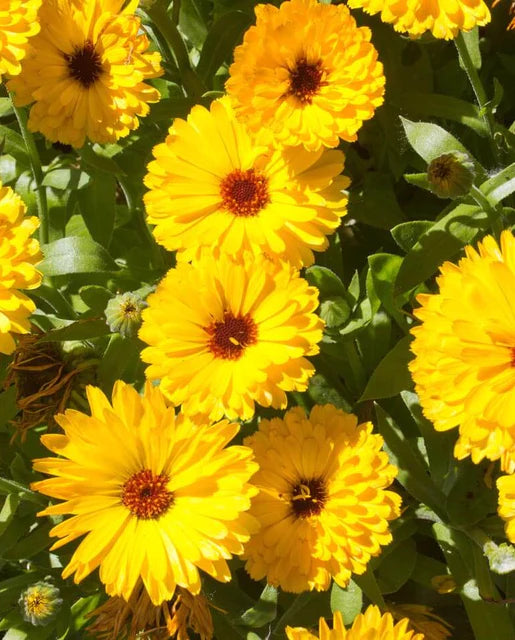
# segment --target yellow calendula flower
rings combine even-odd
[[[31,236],[39,226],[39,220],[35,217],[25,217],[26,207],[22,200],[10,187],[4,186],[0,183],[0,353],[11,354],[16,346],[13,334],[26,334],[30,332],[29,316],[35,309],[34,303],[19,289],[34,289],[41,284],[42,275],[35,267],[42,258],[38,241]]]
[[[405,618],[396,624],[390,613],[381,614],[377,606],[371,604],[364,613],[358,615],[349,629],[345,629],[340,611],[334,613],[333,629],[330,629],[325,620],[320,618],[318,636],[303,628],[286,627],[286,633],[288,640],[415,640],[424,640],[425,636],[408,629],[409,620]]]
[[[515,474],[501,476],[497,481],[497,486],[499,493],[499,503],[498,510],[499,516],[506,521],[505,529],[508,540],[515,544]]]
[[[148,53],[148,38],[141,31],[140,19],[132,14],[138,3],[133,0],[123,8],[124,0],[45,0],[39,14],[41,30],[29,43],[29,50],[23,63],[21,74],[9,82],[9,89],[15,92],[15,105],[22,106],[32,103],[28,125],[31,130],[41,132],[51,141],[81,147],[86,139],[100,143],[114,142],[139,126],[138,116],[148,115],[149,103],[159,101],[159,92],[144,81],[161,75],[159,52]]]
[[[341,139],[354,141],[363,122],[372,117],[376,108],[382,104],[385,81],[382,64],[378,62],[377,52],[370,41],[371,33],[368,28],[357,26],[346,5],[323,4],[315,0],[288,0],[278,8],[270,4],[260,4],[255,7],[256,23],[245,34],[243,44],[236,47],[226,88],[236,107],[237,113],[251,129],[257,131],[264,127],[270,128],[278,145],[304,145],[307,149],[316,150],[323,146],[336,147]]]
[[[255,404],[284,408],[287,404],[286,391],[304,391],[315,368],[305,357],[319,353],[318,343],[322,337],[323,323],[314,312],[318,304],[318,291],[288,265],[258,257],[238,263],[226,256],[217,260],[205,255],[193,264],[181,263],[175,269],[171,269],[147,301],[149,306],[142,313],[143,323],[138,336],[150,346],[142,351],[141,357],[149,366],[146,371],[147,378],[160,380],[161,390],[176,404],[182,404],[182,411],[190,416],[205,415],[214,420],[222,417],[251,419],[255,410]]]
[[[408,629],[413,629],[414,631],[422,633],[425,640],[447,640],[452,637],[452,626],[442,618],[434,613],[432,608],[424,605],[410,604],[398,604],[394,605],[388,605],[388,610],[396,621],[401,621],[407,618],[409,620]]]
[[[165,142],[154,147],[155,160],[149,164],[145,184],[151,189],[144,198],[149,222],[157,225],[154,230],[155,238],[169,250],[179,250],[178,259],[196,258],[204,246],[216,255],[228,253],[234,256],[247,252],[276,255],[298,266],[313,264],[313,251],[323,251],[328,245],[327,236],[335,230],[346,211],[347,197],[343,191],[351,182],[341,175],[345,159],[342,152],[322,150],[310,152],[302,148],[279,150],[255,140],[243,123],[237,121],[227,97],[212,103],[209,111],[201,106],[195,106],[186,120],[176,119]]]
[[[459,437],[454,452],[458,460],[470,455],[475,464],[486,458],[493,460],[500,459],[502,469],[511,474],[515,469],[515,415],[513,409],[515,398],[515,300],[512,295],[515,285],[515,239],[510,231],[503,231],[499,248],[493,237],[489,236],[479,243],[477,252],[471,245],[465,248],[466,256],[456,265],[447,261],[440,268],[441,275],[436,279],[440,290],[436,295],[420,295],[416,298],[422,306],[413,312],[422,324],[412,329],[415,338],[411,347],[416,358],[409,365],[425,416],[433,422],[436,430],[443,431],[459,426]]]
[[[251,513],[262,525],[245,546],[246,569],[254,580],[266,578],[269,584],[294,592],[329,589],[332,577],[342,588],[347,585],[352,573],[362,574],[372,556],[380,555],[382,545],[386,545],[393,539],[387,522],[399,516],[400,498],[396,493],[387,490],[397,474],[397,468],[389,464],[387,454],[381,450],[383,438],[372,432],[372,423],[358,424],[357,418],[331,405],[314,407],[308,417],[300,406],[289,410],[282,419],[261,420],[258,431],[243,441],[253,450],[260,469],[253,479],[260,492],[252,501]]]
[[[382,21],[388,23],[392,23],[395,30],[401,32],[406,32],[415,37],[419,36],[429,30],[435,38],[446,39],[454,39],[460,31],[468,31],[477,26],[482,26],[490,22],[491,17],[489,9],[483,0],[410,0],[400,3],[395,0],[348,0],[348,5],[352,8],[363,8],[368,14],[375,14],[379,13]]]
[[[20,62],[26,54],[28,40],[40,31],[37,16],[42,0],[0,0],[0,82],[3,74],[14,76],[20,73],[21,68]]]
[[[33,483],[32,489],[63,501],[44,510],[39,515],[72,514],[51,530],[50,535],[59,538],[52,550],[85,535],[63,571],[63,579],[73,574],[76,584],[100,566],[99,575],[109,595],[120,595],[127,601],[140,577],[154,605],[171,599],[178,585],[196,594],[201,590],[199,568],[219,581],[228,582],[231,577],[226,559],[240,552],[256,522],[246,513],[255,490],[247,482],[256,469],[251,450],[241,446],[226,446],[238,432],[238,425],[226,422],[195,426],[183,416],[176,417],[173,405],[168,407],[160,390],[147,384],[143,398],[128,384],[119,381],[115,384],[111,404],[99,388],[88,386],[87,391],[92,416],[71,409],[55,417],[65,434],[43,434],[42,443],[59,456],[35,460],[34,466],[36,470],[56,477]]]

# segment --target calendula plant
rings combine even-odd
[[[505,0],[407,0],[404,4],[387,0],[0,0],[0,636],[11,640],[515,640],[515,80],[513,7]]]

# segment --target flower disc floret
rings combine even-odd
[[[394,0],[348,0],[349,8],[362,8],[368,13],[373,15],[379,13],[382,21],[387,23],[391,23],[396,31],[408,33],[412,36],[419,36],[429,30],[435,38],[444,39],[454,39],[460,31],[469,31],[476,26],[483,26],[490,22],[491,17],[489,9],[483,0],[408,0],[402,4]]]
[[[128,600],[140,577],[153,604],[158,605],[172,598],[177,584],[195,594],[200,592],[199,568],[221,582],[229,581],[231,576],[226,560],[233,554],[240,554],[256,523],[245,511],[249,508],[251,496],[257,491],[247,483],[256,468],[250,448],[228,445],[240,428],[226,421],[194,425],[182,415],[175,417],[174,406],[168,406],[160,390],[147,383],[143,397],[125,383],[118,381],[114,387],[111,404],[99,388],[86,388],[92,416],[70,409],[55,418],[65,433],[42,435],[43,445],[60,456],[35,460],[34,469],[55,477],[34,483],[31,488],[63,501],[42,511],[39,515],[72,515],[53,528],[49,535],[59,538],[53,550],[84,535],[63,572],[63,579],[73,574],[76,584],[100,566],[99,575],[109,595],[118,595]]]
[[[269,4],[260,4],[255,7],[256,23],[245,34],[243,43],[235,49],[234,58],[226,88],[235,106],[237,115],[254,131],[269,127],[275,144],[290,146],[303,145],[306,149],[317,150],[323,147],[336,147],[341,139],[354,141],[363,122],[373,116],[376,108],[382,104],[385,81],[382,64],[378,62],[376,50],[370,42],[371,33],[368,28],[357,26],[345,4],[323,4],[315,0],[287,0],[277,8]]]
[[[212,102],[209,110],[202,106],[195,106],[186,120],[176,119],[165,142],[156,146],[153,151],[155,159],[149,164],[145,184],[150,190],[144,197],[149,222],[156,225],[153,232],[158,242],[173,251],[178,250],[178,260],[198,259],[201,250],[208,248],[215,256],[225,253],[237,257],[247,252],[278,256],[298,266],[311,264],[314,260],[313,251],[323,251],[328,245],[327,236],[335,231],[346,212],[348,179],[341,175],[345,159],[342,152],[322,150],[312,152],[297,148],[286,151],[274,148],[254,137],[245,125],[237,120],[228,98]]]
[[[378,607],[371,604],[363,613],[358,614],[349,629],[345,629],[340,611],[334,613],[333,629],[330,629],[324,618],[319,618],[319,631],[318,636],[301,627],[286,627],[286,635],[289,640],[417,640],[424,640],[425,636],[408,629],[409,620],[404,618],[395,624],[391,614],[387,613],[382,615]]]
[[[148,297],[148,308],[143,311],[143,323],[138,336],[150,346],[142,351],[142,360],[150,365],[146,371],[147,378],[160,380],[161,390],[176,404],[182,404],[182,410],[190,416],[207,415],[213,420],[222,417],[249,419],[254,415],[255,403],[265,406],[286,407],[288,390],[305,390],[315,368],[305,357],[318,353],[323,324],[314,312],[318,304],[318,293],[289,265],[251,256],[240,263],[226,256],[216,259],[206,254],[193,264],[181,263],[167,274],[154,293]]]
[[[40,285],[42,276],[35,266],[42,258],[38,241],[31,236],[40,224],[36,217],[25,217],[26,207],[20,197],[9,187],[3,186],[0,181],[0,353],[9,354],[14,352],[16,345],[13,335],[30,333],[29,315],[35,310],[34,302],[19,290],[24,289],[34,289]]]
[[[10,81],[9,87],[15,94],[15,105],[22,106],[31,104],[28,126],[33,131],[40,131],[51,141],[81,147],[88,138],[91,142],[105,143],[114,142],[139,126],[139,118],[149,114],[149,103],[159,101],[159,92],[144,81],[161,75],[160,53],[147,51],[150,42],[141,30],[140,20],[133,13],[138,3],[133,0],[124,6],[124,0],[45,0],[39,14],[41,30],[30,42],[20,75]]]
[[[437,279],[439,293],[419,295],[417,299],[421,306],[413,312],[422,324],[412,329],[415,338],[411,346],[415,358],[409,365],[425,416],[433,422],[436,430],[443,431],[459,426],[459,438],[453,451],[459,460],[469,455],[476,464],[483,459],[500,460],[502,469],[510,473],[515,472],[515,417],[512,410],[515,399],[515,329],[513,321],[515,314],[515,239],[509,230],[501,234],[500,248],[492,236],[487,236],[478,246],[477,250],[470,246],[465,247],[466,256],[456,265],[447,261],[440,268],[440,275]]]
[[[20,63],[26,54],[29,39],[38,33],[40,27],[37,16],[42,0],[0,0],[0,82],[3,74],[14,76],[20,73],[21,67]]]
[[[262,420],[256,433],[244,440],[253,450],[260,468],[253,480],[260,492],[252,501],[251,513],[261,523],[261,527],[245,546],[246,569],[254,580],[266,578],[269,584],[294,592],[329,589],[332,577],[342,588],[347,585],[352,573],[363,573],[371,557],[380,554],[381,546],[388,544],[392,538],[387,522],[399,516],[400,499],[398,495],[387,490],[398,470],[389,464],[387,454],[381,451],[383,438],[373,433],[371,423],[358,425],[356,417],[330,405],[314,407],[308,417],[300,406],[289,410],[282,419]]]

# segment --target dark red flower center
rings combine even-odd
[[[231,312],[225,311],[223,320],[213,322],[210,326],[205,329],[210,337],[208,345],[210,350],[216,357],[229,360],[238,360],[243,354],[246,347],[256,343],[257,339],[257,326],[249,315],[241,316],[234,316]]]
[[[237,216],[254,216],[269,203],[268,182],[266,177],[253,169],[249,169],[245,171],[239,170],[234,170],[223,179],[220,186],[220,192],[222,199],[222,206],[227,210]]]
[[[313,478],[311,479],[302,479],[294,486],[291,497],[291,505],[294,516],[298,518],[307,518],[314,515],[318,515],[322,510],[327,499],[327,495],[326,484],[322,478]]]
[[[308,63],[305,58],[300,58],[296,63],[295,67],[290,70],[290,80],[289,95],[293,95],[303,103],[311,104],[313,98],[319,91],[319,89],[328,83],[322,80],[324,73],[321,60],[315,63]]]
[[[76,48],[73,54],[65,54],[68,65],[70,76],[76,80],[85,88],[89,87],[98,80],[103,69],[100,57],[91,41],[87,40],[82,47]]]
[[[157,519],[162,515],[173,505],[174,499],[173,493],[167,490],[167,484],[170,478],[165,474],[154,474],[150,469],[145,469],[132,475],[124,485],[122,491],[122,502],[124,506],[128,508],[130,512],[138,518],[146,520],[151,519]]]

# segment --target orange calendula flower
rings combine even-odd
[[[364,613],[358,615],[349,629],[345,629],[341,615],[339,611],[335,612],[333,628],[331,630],[325,620],[320,618],[318,636],[303,628],[286,627],[287,640],[417,640],[424,640],[425,636],[408,629],[409,620],[405,618],[396,624],[390,613],[381,614],[377,606],[371,604]]]
[[[240,446],[227,446],[239,430],[239,426],[225,421],[215,424],[194,425],[183,416],[176,417],[173,405],[169,407],[159,389],[147,384],[143,398],[128,384],[118,381],[113,388],[112,405],[101,390],[93,386],[86,387],[92,416],[73,410],[68,410],[55,418],[65,433],[42,435],[43,444],[59,456],[35,460],[35,470],[55,476],[32,484],[32,489],[63,501],[46,509],[38,515],[72,515],[53,528],[49,535],[59,538],[52,550],[85,535],[62,573],[64,579],[73,574],[76,584],[100,566],[99,576],[109,595],[119,595],[128,601],[136,584],[141,578],[152,604],[157,605],[172,598],[178,585],[197,595],[201,588],[199,568],[223,583],[232,579],[226,559],[242,552],[244,543],[256,525],[255,520],[245,513],[256,490],[247,482],[257,468],[249,448]]]
[[[12,354],[16,346],[13,335],[30,333],[29,316],[36,308],[34,303],[20,290],[24,289],[28,290],[39,287],[43,275],[34,267],[42,260],[39,243],[32,235],[39,226],[39,220],[35,217],[26,217],[26,207],[20,197],[9,187],[3,186],[0,181],[0,354]]]
[[[437,280],[439,291],[436,295],[420,295],[416,298],[422,306],[413,312],[422,324],[412,329],[415,338],[411,347],[416,358],[409,364],[424,413],[440,432],[459,426],[459,436],[454,453],[459,460],[469,455],[476,464],[483,459],[500,460],[502,469],[510,473],[515,472],[515,417],[512,409],[515,398],[515,300],[512,294],[515,287],[515,239],[510,231],[503,231],[500,247],[490,235],[479,243],[477,251],[469,245],[465,249],[466,256],[456,265],[447,261],[442,266]]]
[[[169,272],[147,300],[149,307],[142,312],[143,323],[138,336],[150,346],[142,351],[141,358],[150,365],[145,372],[149,379],[159,379],[161,390],[176,404],[182,404],[182,411],[189,416],[208,415],[213,421],[225,415],[230,418],[251,419],[255,410],[255,404],[284,408],[287,404],[286,391],[304,391],[315,369],[305,357],[318,353],[323,323],[314,312],[318,304],[318,291],[312,287],[289,265],[257,257],[239,262],[224,256],[216,260],[207,254],[193,264],[181,263]]]
[[[42,0],[0,0],[0,82],[3,75],[15,76],[21,72],[21,61],[26,54],[29,38],[38,33],[40,27],[37,16]]]
[[[282,419],[261,420],[258,431],[243,441],[254,450],[259,469],[253,480],[260,492],[252,501],[251,513],[261,524],[260,530],[251,537],[245,548],[246,569],[254,580],[266,578],[269,584],[294,592],[329,589],[332,577],[342,588],[347,585],[352,573],[363,574],[371,557],[379,555],[382,547],[393,539],[387,522],[400,514],[400,496],[388,490],[397,473],[397,468],[389,464],[387,453],[381,451],[383,440],[381,436],[372,432],[372,423],[358,424],[357,418],[331,405],[314,407],[308,417],[300,406],[289,410]]]
[[[379,13],[382,21],[388,23],[392,23],[395,30],[408,33],[412,36],[419,36],[429,30],[435,38],[446,39],[454,39],[460,31],[469,31],[476,26],[482,26],[490,22],[491,17],[488,7],[483,0],[407,0],[401,4],[395,0],[347,0],[350,8],[363,8],[367,13],[374,14]]]
[[[178,250],[178,260],[197,258],[204,247],[214,254],[226,253],[237,256],[247,252],[279,256],[297,266],[310,265],[314,260],[313,251],[322,251],[328,246],[327,235],[333,233],[346,211],[347,195],[343,190],[350,185],[349,179],[340,175],[344,164],[343,152],[322,150],[311,152],[301,148],[285,150],[275,149],[254,139],[245,125],[237,120],[228,100],[224,98],[213,102],[209,111],[201,106],[194,107],[186,120],[176,119],[165,142],[156,146],[153,151],[155,160],[149,164],[145,183],[151,190],[144,196],[149,222],[157,225],[154,230],[155,238],[169,250]]]
[[[31,104],[28,126],[33,131],[39,131],[52,141],[81,147],[86,139],[100,143],[114,142],[139,126],[138,118],[149,114],[149,103],[159,101],[159,92],[144,81],[161,75],[160,54],[147,52],[149,42],[141,27],[140,19],[133,14],[138,3],[133,0],[123,8],[124,0],[45,0],[39,14],[41,29],[38,35],[31,39],[21,74],[9,82],[9,89],[15,92],[15,104],[19,106]]]
[[[311,150],[338,145],[340,139],[354,141],[363,122],[372,117],[376,108],[382,104],[385,81],[382,64],[378,62],[377,52],[370,41],[371,33],[368,28],[357,26],[346,5],[323,4],[315,0],[288,0],[278,8],[270,4],[260,4],[255,7],[256,23],[245,34],[243,44],[236,48],[226,88],[235,105],[237,114],[254,132],[268,127],[278,145],[302,145]]]

